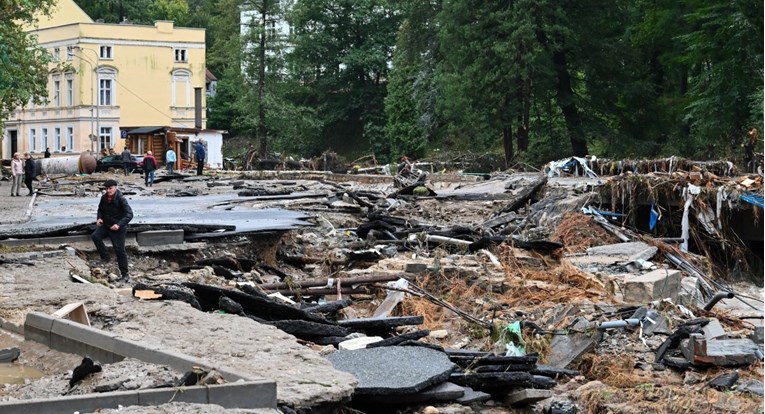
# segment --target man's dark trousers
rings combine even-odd
[[[204,160],[198,160],[197,165],[197,175],[201,175],[203,174]]]
[[[131,171],[130,166],[131,168],[131,163],[129,162],[123,162],[124,168],[124,175],[127,176],[129,175]]]
[[[101,226],[97,226],[91,237],[97,249],[102,261],[107,262],[110,260],[110,254],[102,239],[108,238],[110,239],[116,255],[119,268],[122,277],[126,277],[129,273],[128,268],[128,260],[125,248],[125,243],[127,230],[126,225],[115,231],[110,230],[105,223]]]

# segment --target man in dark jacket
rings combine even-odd
[[[35,161],[30,153],[25,153],[24,174],[24,180],[25,184],[29,191],[28,196],[32,196],[34,192],[32,184],[34,179],[36,175],[36,170]]]
[[[154,179],[155,175],[155,171],[157,168],[157,164],[156,160],[153,156],[152,151],[148,151],[144,157],[143,162],[143,167],[145,182],[145,186],[149,187],[153,186]]]
[[[124,168],[124,175],[127,176],[132,172],[131,166],[132,162],[132,157],[130,151],[126,146],[121,154],[123,162]]]
[[[197,143],[195,154],[197,165],[197,175],[202,175],[203,170],[206,156],[206,152],[203,144],[200,140]]]
[[[107,237],[111,240],[116,256],[121,275],[120,282],[129,282],[128,260],[125,248],[125,242],[128,223],[133,219],[133,212],[127,200],[117,188],[118,183],[114,180],[107,180],[104,185],[106,192],[101,198],[98,208],[96,225],[96,229],[91,236],[101,258],[102,264],[110,261],[110,254],[103,241]]]

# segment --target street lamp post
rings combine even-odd
[[[91,92],[91,107],[90,109],[91,117],[90,150],[92,154],[94,151],[94,144],[97,138],[95,132],[100,132],[100,122],[99,103],[98,105],[95,85],[95,75],[97,71],[99,58],[98,54],[95,50],[89,49],[84,49],[79,46],[72,46],[70,50],[77,50],[81,52],[87,50],[93,52],[97,62],[95,64],[86,57],[81,54],[78,56],[82,62],[88,63],[91,68],[91,80],[90,84]],[[94,131],[93,121],[94,108],[95,106],[96,130]]]

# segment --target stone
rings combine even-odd
[[[678,294],[677,303],[681,305],[688,306],[702,307],[705,303],[701,292],[699,288],[699,283],[697,278],[693,277],[685,277],[681,279],[681,285]]]
[[[736,386],[736,390],[743,393],[749,393],[760,396],[763,396],[765,393],[763,382],[755,379],[751,379]]]
[[[363,397],[363,403],[369,403],[384,404],[388,405],[393,404],[399,405],[404,404],[415,404],[427,402],[444,401],[452,401],[456,400],[464,395],[464,388],[450,382],[444,382],[440,384],[434,385],[414,394],[409,394],[397,395],[395,399],[391,399],[386,395],[375,395]]]
[[[564,368],[585,353],[593,349],[597,343],[602,339],[603,331],[595,330],[595,324],[583,318],[577,318],[570,329],[580,331],[578,332],[570,332],[566,335],[555,335],[550,342],[550,351],[547,357],[547,365],[557,368]]]
[[[550,405],[549,414],[577,414],[578,410],[577,406],[569,400],[564,399],[553,401]]]
[[[676,270],[664,269],[659,269],[642,275],[625,278],[623,290],[623,300],[628,303],[646,303],[667,298],[677,300],[680,284],[680,272]]]
[[[619,243],[608,245],[597,246],[588,248],[586,251],[588,255],[597,255],[621,257],[626,259],[638,255],[644,251],[651,250],[651,246],[643,242],[627,242],[625,243]],[[644,258],[645,259],[652,257],[652,255]]]
[[[757,344],[763,345],[765,341],[764,334],[764,330],[763,326],[757,326],[749,337],[751,340]]]
[[[648,310],[642,322],[643,333],[647,335],[654,335],[659,334],[668,335],[672,333],[669,327],[669,320],[665,316],[652,309]]]
[[[731,389],[739,379],[739,373],[734,371],[735,372],[721,374],[716,377],[710,381],[707,385],[712,388],[716,389],[720,391],[726,391]]]
[[[338,351],[326,357],[333,365],[338,370],[350,373],[360,380],[355,390],[355,395],[396,395],[417,393],[430,386],[444,382],[448,379],[455,366],[448,358],[445,353],[423,347],[393,346],[376,348],[345,351]]]
[[[444,339],[448,337],[450,333],[446,330],[441,329],[443,330],[435,330],[430,332],[429,337],[435,339]]]

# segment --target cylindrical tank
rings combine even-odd
[[[97,162],[95,157],[87,151],[81,154],[68,157],[45,158],[36,160],[36,169],[39,173],[44,175],[57,174],[90,174],[95,171]]]

